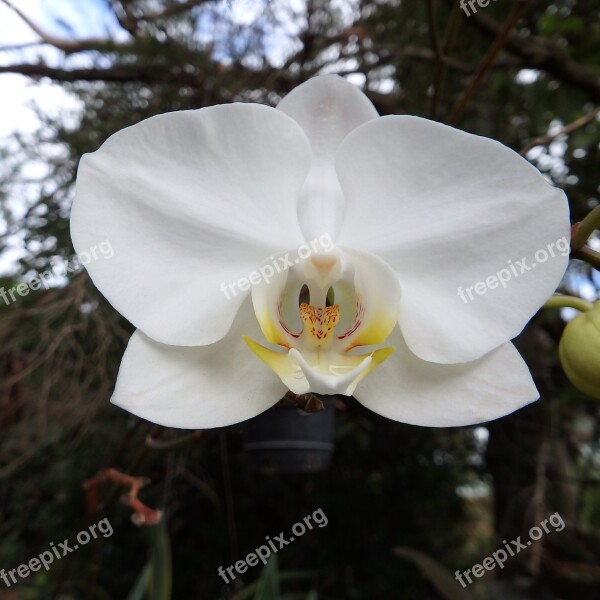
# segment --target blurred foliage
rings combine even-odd
[[[50,116],[39,106],[40,130],[6,140],[0,150],[0,215],[7,225],[0,235],[0,252],[22,249],[17,267],[0,282],[6,290],[46,270],[54,273],[53,286],[0,305],[0,568],[12,569],[106,516],[115,530],[6,591],[0,586],[0,599],[204,598],[211,599],[296,597],[308,600],[439,599],[452,592],[434,565],[462,571],[558,510],[568,524],[563,532],[546,536],[487,580],[496,587],[472,586],[483,598],[597,599],[600,595],[600,415],[597,402],[572,389],[560,369],[556,350],[564,324],[556,310],[538,315],[517,341],[543,397],[540,402],[486,427],[443,430],[412,427],[385,420],[349,401],[338,416],[333,467],[323,474],[262,474],[253,470],[242,448],[241,425],[164,449],[149,444],[147,436],[171,443],[186,434],[154,428],[107,403],[131,328],[95,290],[84,271],[65,269],[73,260],[67,223],[78,161],[116,131],[157,113],[235,101],[252,101],[273,105],[292,88],[316,73],[337,72],[360,84],[382,114],[407,113],[447,121],[510,12],[512,3],[496,2],[467,18],[454,1],[395,0],[207,1],[110,0],[102,4],[120,35],[74,42],[46,41],[60,50],[60,61],[33,48],[4,51],[1,71],[57,82],[81,107]],[[566,125],[590,113],[600,102],[600,1],[532,2],[455,125],[499,140],[518,151],[531,146],[526,157],[569,194],[573,221],[580,220],[599,200],[600,120],[550,139]],[[117,501],[123,490],[107,485],[91,505],[81,484],[109,466],[151,479],[140,495],[145,503],[166,510],[163,525],[139,528],[130,522],[131,508]],[[320,507],[328,517],[327,527],[313,529],[278,553],[262,572],[256,566],[227,586],[216,571],[239,560]],[[560,289],[576,295],[584,284],[597,291],[599,277],[585,263],[574,262]],[[393,552],[405,546],[429,568],[420,569]],[[55,17],[68,25],[70,15],[61,2]],[[255,15],[249,22],[238,17],[248,11]]]

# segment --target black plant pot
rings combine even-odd
[[[330,466],[334,445],[333,440],[335,417],[335,407],[332,400],[325,398],[323,411],[307,413],[292,404],[280,403],[247,422],[244,431],[244,448],[252,464],[257,468],[266,472],[296,472],[309,473],[323,471]]]

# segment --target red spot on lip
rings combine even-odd
[[[317,340],[322,340],[326,339],[339,320],[340,311],[338,305],[334,305],[327,307],[317,307],[304,303],[300,303],[300,316],[305,325],[310,327],[310,331]]]
[[[354,333],[362,324],[362,318],[364,315],[365,309],[361,302],[357,298],[356,309],[356,317],[352,327],[337,337],[341,340],[348,337]]]
[[[279,301],[277,309],[278,313],[278,321],[280,326],[284,331],[286,333],[290,336],[297,339],[301,335],[294,333],[288,328],[283,319],[282,311],[283,297],[281,297]]]

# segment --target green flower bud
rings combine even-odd
[[[564,370],[571,383],[582,392],[594,398],[600,399],[600,301],[594,304],[593,308],[578,315],[567,324],[559,345],[559,356]]]

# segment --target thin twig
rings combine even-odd
[[[12,0],[0,0],[4,4],[12,10],[27,24],[29,28],[41,38],[42,42],[53,46],[65,52],[79,51],[103,47],[113,42],[109,40],[101,38],[90,38],[78,40],[71,40],[57,37],[46,31],[16,6],[13,4]]]
[[[131,46],[130,42],[120,43],[108,38],[65,39],[52,35],[41,27],[10,0],[0,0],[4,4],[16,13],[29,27],[34,32],[41,38],[42,43],[48,44],[67,53],[79,52],[88,50],[101,49],[108,47],[122,48]],[[139,14],[139,16],[134,16],[128,13],[123,17],[119,16],[112,5],[113,11],[120,25],[134,37],[140,37],[139,23],[146,22],[153,22],[169,18],[192,9],[209,0],[186,0],[188,1],[173,4],[159,11]]]
[[[534,147],[542,145],[546,145],[550,143],[561,136],[568,135],[580,129],[594,120],[600,113],[600,105],[592,111],[565,126],[553,134],[551,134],[535,138],[520,150],[520,154],[524,156]]]
[[[38,47],[46,43],[42,40],[38,40],[30,42],[17,44],[4,46],[0,47],[0,52],[17,51],[34,47]]]
[[[444,38],[444,43],[442,48],[443,60],[438,63],[434,83],[434,92],[432,97],[431,110],[431,119],[437,119],[446,79],[446,77],[450,63],[449,53],[450,53],[454,43],[455,37],[458,31],[460,23],[460,7],[459,3],[454,3],[450,19],[447,26]]]
[[[436,20],[436,14],[433,2],[435,0],[426,0],[426,4],[428,23],[428,27],[430,36],[431,46],[439,63],[443,62],[444,57],[441,43],[439,37]]]
[[[430,38],[430,43],[436,59],[437,65],[437,72],[440,72],[444,63],[444,54],[440,40],[436,20],[436,12],[433,4],[434,0],[426,0],[426,7],[428,22],[428,27]],[[438,97],[438,93],[437,86],[435,86],[431,102],[431,118],[434,120],[437,112],[436,108]]]
[[[505,49],[513,55],[521,59],[521,68],[529,68],[544,71],[553,77],[564,83],[578,88],[586,93],[596,102],[600,102],[600,77],[595,70],[574,59],[563,47],[543,36],[531,34],[524,36],[513,34],[508,37]],[[493,38],[500,34],[502,26],[482,10],[470,16],[468,21],[474,25],[484,34]],[[448,0],[449,3],[456,0]]]
[[[451,114],[448,119],[448,124],[453,124],[460,118],[468,104],[473,98],[493,64],[497,56],[504,46],[512,30],[518,23],[528,5],[529,0],[519,0],[512,10],[486,56],[469,83],[462,96],[457,102]]]

